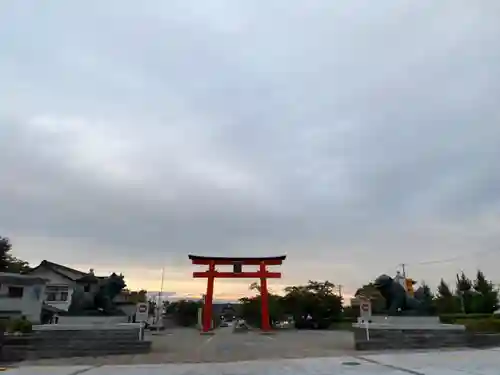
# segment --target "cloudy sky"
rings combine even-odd
[[[35,1],[5,0],[0,2],[0,235],[8,236],[14,244],[14,254],[35,264],[45,259],[100,273],[123,271],[131,288],[158,290],[161,266],[165,266],[165,290],[183,295],[200,295],[205,282],[193,280],[187,254],[230,256],[288,254],[282,269],[284,278],[271,284],[275,291],[288,284],[327,279],[343,286],[347,294],[380,273],[395,274],[399,263],[407,263],[409,276],[435,284],[442,276],[449,281],[462,269],[472,274],[479,266],[499,284],[500,238],[500,48],[499,2],[495,0],[389,1],[274,0],[136,1]],[[217,282],[218,297],[231,298],[246,294],[250,280]]]

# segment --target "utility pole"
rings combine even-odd
[[[156,323],[158,323],[160,321],[162,308],[163,306],[162,302],[162,298],[164,279],[164,267],[162,268],[161,279],[160,290],[158,294],[158,299],[157,306],[156,311],[157,309],[156,318]]]
[[[342,291],[343,285],[340,285],[339,283],[338,288],[338,293],[341,298],[342,298]]]
[[[402,273],[404,278],[406,279],[406,264],[404,263],[401,264],[402,268]]]

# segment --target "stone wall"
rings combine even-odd
[[[467,342],[469,347],[476,348],[485,348],[500,347],[500,333],[467,333]]]
[[[463,330],[431,329],[369,329],[369,339],[368,341],[365,328],[354,328],[355,350],[387,350],[422,349],[449,348],[472,347],[489,347],[500,346],[500,334],[478,334],[467,332]]]
[[[17,361],[42,358],[55,358],[79,356],[98,356],[118,354],[131,354],[146,353],[150,351],[152,342],[139,340],[139,328],[112,328],[108,327],[105,329],[55,329],[34,331],[31,335],[21,337],[9,336],[5,336],[0,359],[4,360]]]
[[[102,324],[111,325],[121,323],[128,323],[128,316],[125,315],[121,316],[73,316],[61,315],[59,317],[58,324],[68,325],[77,324],[77,325],[84,324],[82,325],[89,324]]]

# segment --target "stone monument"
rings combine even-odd
[[[410,296],[401,282],[394,279],[389,276],[384,274],[377,278],[374,283],[375,286],[386,301],[386,308],[388,316],[408,315],[406,316],[425,315],[430,315],[423,301],[422,289],[417,290],[414,297]]]
[[[374,285],[386,301],[386,315],[380,315],[360,316],[357,323],[353,323],[356,350],[408,349],[415,348],[466,347],[467,338],[465,332],[465,327],[461,325],[441,324],[438,317],[429,315],[429,306],[425,303],[424,292],[421,288],[416,291],[414,297],[410,296],[401,283],[387,275],[381,275],[375,280]]]
[[[118,294],[123,290],[126,285],[123,276],[114,273],[109,276],[104,278],[95,276],[91,270],[88,274],[77,281],[77,286],[73,293],[71,304],[68,310],[68,315],[77,316],[100,315],[108,316],[119,315],[124,315],[123,311],[117,308],[113,301]]]

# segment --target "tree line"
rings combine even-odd
[[[28,262],[17,258],[11,254],[12,244],[8,238],[0,236],[0,272],[4,272],[19,273],[26,271],[30,269]]]
[[[269,317],[271,325],[277,322],[288,320],[293,320],[298,328],[308,326],[319,328],[326,328],[336,321],[341,320],[343,302],[342,297],[335,293],[335,285],[329,281],[316,281],[310,280],[306,285],[291,286],[284,288],[284,295],[269,293]],[[240,298],[240,307],[242,317],[250,324],[256,326],[260,326],[261,322],[261,298],[260,293],[253,297]],[[255,283],[250,286],[250,289],[260,292],[260,286]]]
[[[492,314],[499,308],[498,299],[498,290],[490,279],[489,281],[482,271],[478,270],[474,279],[469,278],[464,272],[457,274],[454,287],[452,287],[442,279],[436,289],[434,294],[425,282],[421,283],[425,297],[424,302],[430,306],[432,312],[439,315],[448,314]],[[364,296],[370,298],[372,305],[372,311],[374,314],[383,313],[385,305],[383,298],[371,282],[356,290],[355,297]]]

